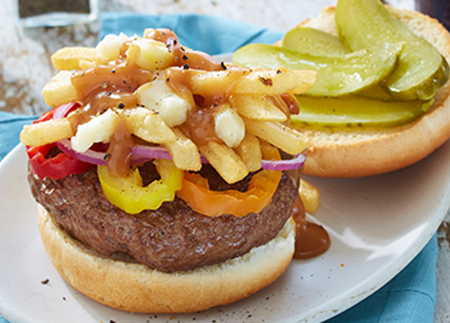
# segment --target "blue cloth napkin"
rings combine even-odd
[[[377,292],[350,309],[327,321],[327,323],[404,323],[417,322],[429,323],[433,322],[436,290],[436,262],[438,251],[436,233],[428,244],[406,268]],[[102,13],[101,18],[101,27],[99,39],[110,33],[116,34],[123,32],[129,36],[136,34],[141,35],[145,28],[170,28],[176,32],[182,44],[193,49],[205,51],[213,55],[231,52],[248,43],[273,43],[282,37],[282,33],[224,18],[192,14],[183,15],[173,14],[156,16],[131,13]],[[34,117],[17,115],[0,111],[0,160],[19,142],[19,133],[24,124],[31,123]],[[4,319],[0,316],[0,323],[9,323]]]

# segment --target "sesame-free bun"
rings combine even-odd
[[[38,205],[38,224],[42,240],[49,258],[60,275],[73,287],[90,298],[111,307],[131,312],[152,313],[177,313],[201,311],[212,307],[231,303],[244,298],[260,290],[273,282],[284,272],[291,261],[294,253],[295,235],[292,222],[288,221],[284,227],[274,239],[262,246],[254,248],[248,253],[240,257],[229,260],[223,263],[178,273],[164,273],[135,262],[121,255],[115,255],[111,258],[103,256],[74,239],[58,227],[52,216],[40,205]]]
[[[306,163],[304,167],[304,173],[311,175],[325,177],[359,177],[379,174],[396,170],[408,166],[422,159],[430,154],[445,142],[450,136],[450,84],[448,81],[437,93],[433,104],[429,111],[413,122],[402,126],[392,128],[343,130],[331,129],[300,129],[311,139]],[[411,30],[425,38],[450,62],[450,37],[448,32],[438,21],[420,13],[388,7],[389,11],[395,16],[408,25]],[[317,29],[337,35],[336,26],[334,17],[335,7],[326,7],[317,18],[305,21],[300,25]]]

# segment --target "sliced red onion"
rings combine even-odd
[[[131,149],[133,156],[144,157],[144,158],[153,159],[172,159],[172,158],[168,150],[163,147],[157,146],[136,145],[131,148]]]
[[[169,152],[166,148],[158,146],[156,146],[135,145],[131,148],[133,156],[138,157],[136,156],[143,157],[150,159],[164,159],[171,160],[172,158]],[[209,163],[206,158],[202,155],[201,156],[201,161],[204,165],[205,164]]]
[[[65,139],[60,141],[56,142],[57,147],[62,151],[68,155],[79,160],[92,164],[97,165],[106,166],[107,154],[106,152],[101,152],[90,149],[83,153],[79,153],[72,149],[70,140]],[[131,165],[141,164],[148,161],[154,159],[149,157],[141,156],[133,156],[130,162]]]
[[[136,145],[131,148],[132,156],[131,165],[140,164],[153,159],[172,159],[172,158],[168,150],[163,147],[155,146]],[[99,152],[91,149],[83,153],[76,152],[71,146],[70,140],[65,139],[56,143],[59,149],[68,155],[79,160],[92,164],[106,166],[107,153],[103,152]],[[298,169],[302,167],[306,159],[305,155],[299,154],[293,158],[288,160],[280,160],[276,161],[272,160],[261,160],[261,166],[263,169],[274,170],[287,170]],[[208,163],[207,159],[201,154],[201,161],[204,165]]]
[[[72,149],[70,140],[65,139],[60,141],[56,142],[57,147],[63,152],[68,155],[79,160],[92,164],[104,166],[106,165],[106,152],[98,152],[90,149],[83,153],[79,153]]]
[[[70,111],[76,107],[77,106],[79,106],[79,104],[75,102],[71,102],[60,106],[56,108],[53,117],[53,119],[57,119],[66,117]]]
[[[297,154],[293,159],[283,160],[279,160],[275,161],[271,160],[262,160],[262,162],[261,166],[263,169],[274,170],[290,170],[297,169],[301,168],[306,160],[306,156],[302,154]]]
[[[261,165],[262,168],[270,170],[287,170],[298,169],[302,167],[306,159],[305,155],[299,154],[292,159],[275,161],[269,160],[262,160]],[[157,146],[158,147],[153,146],[135,145],[132,150],[133,157],[143,157],[149,160],[154,158],[157,159],[172,159],[171,155],[165,148]],[[209,163],[205,157],[201,154],[201,162],[205,164]]]

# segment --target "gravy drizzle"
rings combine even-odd
[[[329,249],[331,242],[328,233],[322,226],[309,222],[305,218],[305,211],[300,197],[298,197],[293,208],[293,218],[296,224],[295,252],[293,257],[296,259],[309,259],[321,255]]]

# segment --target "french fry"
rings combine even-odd
[[[261,167],[262,154],[259,139],[249,133],[247,133],[239,146],[235,149],[237,154],[238,154],[250,172],[258,171]]]
[[[282,122],[287,120],[287,116],[278,108],[265,96],[247,95],[236,94],[231,96],[230,96],[229,100],[232,107],[236,109],[239,114],[247,118],[256,120],[275,121]]]
[[[171,128],[167,126],[160,116],[150,110],[143,108],[134,108],[125,110],[115,109],[116,112],[120,113],[126,125],[128,130],[131,133],[144,140],[151,143],[167,143],[176,140],[176,137]]]
[[[199,153],[196,145],[179,130],[175,128],[173,132],[176,138],[174,141],[170,141],[164,144],[164,145],[170,153],[175,164],[177,168],[184,170],[196,171],[200,170],[202,166]]]
[[[63,47],[56,52],[51,56],[51,60],[54,67],[59,70],[75,70],[81,68],[80,61],[95,61],[98,54],[95,48],[83,47]]]
[[[42,91],[45,101],[48,105],[54,108],[64,104],[79,100],[78,94],[76,89],[73,85],[71,81],[71,77],[72,73],[68,71],[62,71],[52,78],[51,82],[45,85]]]
[[[194,70],[190,70],[186,73],[190,73],[190,81],[192,93],[197,94],[203,95],[213,93],[224,93],[228,91],[236,80],[243,75],[242,71],[225,70],[223,71],[208,71]]]
[[[58,119],[52,119],[38,123],[33,124],[24,126],[20,135],[20,141],[24,144],[28,146],[40,146],[54,142],[64,139],[72,137],[74,134],[70,123],[68,119],[64,118]]]
[[[267,121],[252,120],[247,118],[243,118],[246,126],[247,131],[281,149],[289,154],[293,155],[302,152],[308,145],[308,138],[304,135],[296,130],[278,123]]]
[[[290,70],[281,67],[275,70],[254,70],[250,73],[238,79],[234,84],[231,93],[236,94],[249,94],[272,95],[276,95],[288,92],[299,94],[305,92],[313,86],[317,79],[317,72],[312,70]]]
[[[310,214],[314,214],[317,210],[320,205],[320,194],[319,190],[309,183],[301,179],[300,182],[300,186],[299,193],[301,198],[304,205],[305,211]]]
[[[218,143],[214,141],[209,141],[207,144],[199,147],[200,152],[202,153],[214,168],[221,176],[225,181],[231,184],[243,179],[248,173],[248,168],[241,159],[234,151],[234,150],[223,144]]]

